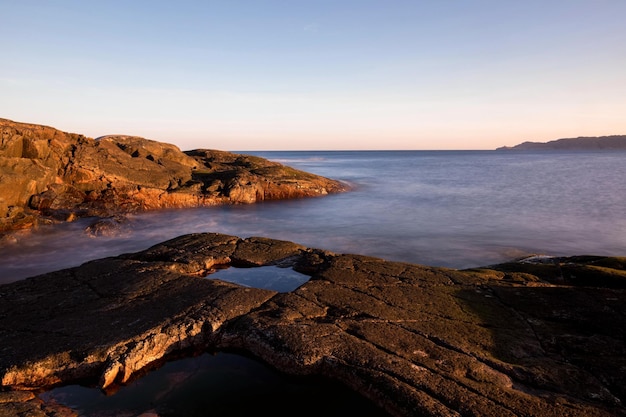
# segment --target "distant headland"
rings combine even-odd
[[[497,148],[496,151],[509,150],[626,150],[626,135],[610,135],[612,136],[588,137],[564,138],[550,141],[545,143],[537,142],[524,142],[515,146],[509,147],[505,146]]]

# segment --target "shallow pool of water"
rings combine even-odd
[[[274,266],[264,266],[260,267],[244,268],[231,267],[224,269],[220,269],[206,276],[210,279],[218,279],[250,287],[272,290],[280,292],[289,292],[294,290],[309,280],[310,276],[297,272],[290,267]]]
[[[77,411],[81,417],[146,416],[173,417],[218,416],[223,417],[265,415],[277,416],[345,417],[353,414],[362,417],[382,417],[387,415],[370,401],[337,382],[317,377],[296,377],[283,374],[255,359],[230,353],[204,354],[200,356],[173,361],[133,382],[120,388],[115,394],[107,396],[99,389],[74,385],[57,388],[40,395],[43,400],[68,406]]]
[[[260,414],[268,414],[274,416],[332,416],[343,417],[351,415],[378,417],[387,415],[368,400],[337,382],[319,377],[297,377],[284,374],[253,358],[231,353],[205,354],[199,356],[172,361],[119,389],[114,394],[106,395],[102,390],[78,385],[71,385],[57,388],[39,395],[44,401],[57,403],[71,408],[86,417],[139,416],[163,417],[176,416],[246,416]],[[208,279],[219,279],[250,287],[268,289],[281,292],[292,291],[307,281],[310,277],[283,266],[263,266],[247,268],[231,267],[219,270],[207,276]]]

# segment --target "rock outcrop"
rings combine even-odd
[[[241,238],[218,234],[185,235],[136,253],[92,261],[80,266],[0,286],[0,383],[4,388],[15,392],[89,380],[104,388],[124,383],[145,367],[172,354],[206,349],[246,351],[280,370],[294,374],[315,374],[338,380],[367,397],[393,416],[626,416],[626,259],[620,258],[585,257],[514,263],[462,271],[409,264],[350,254],[338,254],[266,238]],[[290,293],[244,287],[205,277],[219,267],[255,268],[276,263],[309,275],[311,279]],[[0,405],[0,409],[21,405],[18,400]]]
[[[206,206],[220,204],[254,203],[265,200],[318,196],[347,190],[345,184],[298,170],[254,156],[205,149],[182,152],[174,145],[131,136],[107,136],[95,139],[72,133],[66,133],[50,127],[15,122],[0,118],[0,232],[21,228],[27,228],[44,222],[72,220],[78,217],[92,216],[102,218],[132,212],[164,208]]]

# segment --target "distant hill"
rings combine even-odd
[[[497,151],[504,150],[626,150],[626,135],[613,135],[611,136],[589,137],[566,138],[550,141],[545,143],[537,142],[525,142],[512,147],[501,147],[496,149]]]

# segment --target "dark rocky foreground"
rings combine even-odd
[[[347,190],[346,186],[340,182],[298,170],[257,157],[214,150],[200,149],[183,152],[173,145],[137,137],[117,135],[93,139],[78,134],[62,132],[51,127],[0,119],[0,233],[60,221],[71,221],[79,217],[89,217],[113,219],[95,224],[91,231],[96,235],[115,225],[125,213],[165,208],[194,207],[222,204],[242,204],[270,200],[318,196]]]
[[[363,256],[333,253],[266,238],[243,239],[219,234],[185,235],[137,253],[92,261],[77,267],[0,286],[0,380],[5,392],[0,392],[0,415],[71,415],[71,411],[43,403],[28,391],[76,382],[94,383],[103,388],[125,383],[145,367],[164,358],[207,349],[244,351],[287,373],[322,375],[342,382],[396,416],[626,416],[626,258],[581,257],[522,262],[461,271],[395,262]],[[310,280],[292,292],[279,293],[202,278],[219,266],[255,267],[277,263],[312,276]]]

